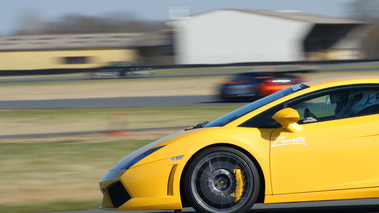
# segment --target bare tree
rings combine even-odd
[[[45,28],[48,23],[44,21],[44,19],[39,15],[37,11],[31,10],[26,10],[21,14],[23,14],[21,18],[20,19],[20,29],[18,33],[16,34],[25,34],[27,31],[28,33],[26,34],[39,34],[44,31]]]
[[[43,21],[40,17],[36,18],[31,17],[31,15],[27,15],[23,17],[24,22],[16,33],[18,35],[45,34],[63,34],[86,33],[103,33],[126,32],[143,32],[154,31],[165,28],[163,21],[147,21],[134,18],[133,14],[129,13],[116,13],[110,15],[101,17],[87,16],[75,14],[66,15],[57,21]],[[31,21],[29,20],[39,20],[37,21]],[[36,23],[44,23],[44,25]]]
[[[348,7],[349,13],[350,18],[351,18],[364,21],[370,21],[377,20],[379,17],[379,1],[377,0],[354,0],[347,5]]]
[[[372,27],[370,31],[362,38],[362,51],[367,59],[379,59],[379,0],[355,0],[348,4],[348,10],[351,18],[363,21],[370,23]]]

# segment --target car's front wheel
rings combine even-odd
[[[249,211],[258,198],[260,183],[259,174],[256,167],[249,157],[242,152],[233,148],[220,146],[205,149],[196,155],[194,160],[190,164],[184,175],[184,192],[193,208],[197,211],[206,213],[215,212],[241,213]]]

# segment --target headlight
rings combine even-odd
[[[173,157],[168,158],[168,160],[173,161],[177,161],[182,159],[183,157],[183,155],[179,156]]]
[[[128,169],[141,160],[147,156],[162,148],[163,147],[165,146],[160,146],[158,147],[152,148],[139,155],[127,163],[122,167],[120,168],[123,169]]]

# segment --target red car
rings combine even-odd
[[[304,81],[304,79],[293,75],[288,72],[257,71],[250,71],[238,74],[229,80],[225,82],[221,82],[220,92],[220,96],[222,100],[226,101],[237,100],[244,100],[249,101],[257,99],[271,94],[294,85]]]

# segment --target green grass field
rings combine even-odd
[[[96,209],[101,203],[101,193],[98,189],[98,182],[108,169],[128,154],[142,146],[150,142],[150,140],[125,140],[120,139],[115,141],[93,142],[87,139],[64,138],[59,140],[55,139],[52,142],[47,139],[43,141],[29,141],[13,143],[0,143],[0,173],[2,174],[0,180],[3,189],[1,195],[0,212],[31,212],[54,211],[86,209]]]
[[[101,203],[102,196],[98,187],[98,183],[102,176],[116,163],[128,154],[142,146],[159,138],[183,128],[176,129],[141,131],[132,132],[128,135],[120,135],[100,134],[48,137],[0,139],[0,183],[3,187],[0,197],[0,212],[39,212],[90,209],[96,209]],[[240,105],[224,106],[169,107],[109,108],[67,109],[17,110],[0,110],[1,128],[6,134],[29,134],[38,133],[101,130],[108,130],[113,127],[124,126],[128,128],[141,128],[187,126],[192,126],[200,122],[214,119],[239,107]]]
[[[229,112],[241,106],[242,105],[208,106],[166,107],[136,107],[114,108],[88,108],[66,109],[44,109],[22,110],[0,110],[0,128],[3,135],[26,134],[63,132],[94,131],[101,130],[130,129],[164,127],[187,126],[192,126],[200,122],[209,121]]]

